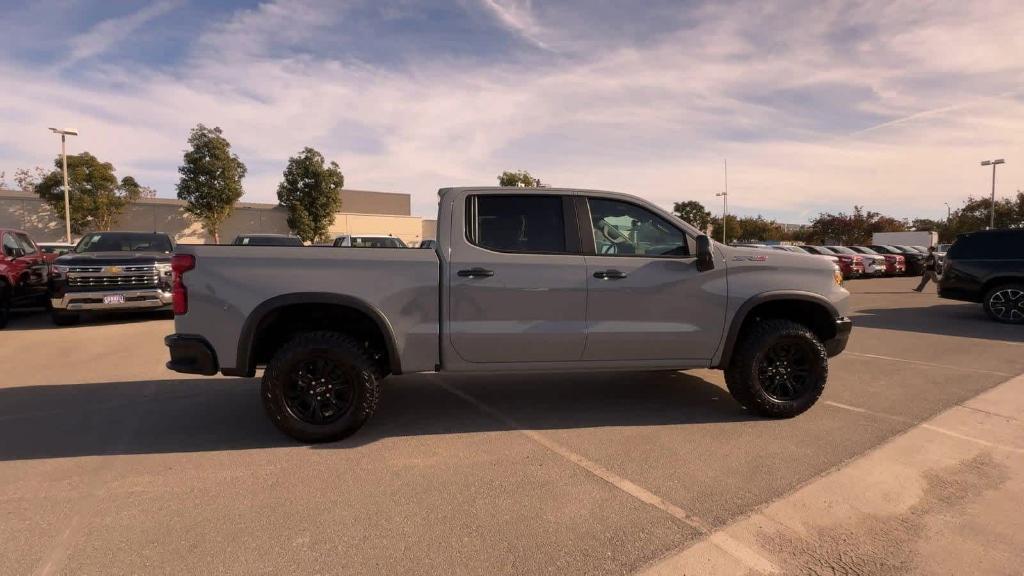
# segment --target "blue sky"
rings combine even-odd
[[[272,201],[287,158],[311,144],[342,165],[347,187],[409,192],[417,214],[430,215],[441,186],[491,184],[503,169],[527,169],[554,185],[614,189],[639,194],[667,207],[675,200],[698,199],[717,212],[724,157],[729,159],[730,208],[735,212],[800,223],[824,210],[848,210],[856,203],[900,217],[945,216],[945,201],[956,207],[966,195],[987,193],[990,175],[977,162],[990,157],[1006,157],[998,188],[1005,194],[1024,187],[1024,9],[1019,2],[651,2],[494,0],[219,2],[168,0],[153,2],[67,0],[5,4],[0,29],[5,48],[0,53],[0,171],[51,163],[58,144],[45,128],[55,125],[79,128],[70,150],[88,150],[171,198],[188,129],[198,122],[222,127],[247,166],[246,201]]]

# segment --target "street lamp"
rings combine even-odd
[[[716,193],[716,197],[723,197],[723,209],[722,228],[723,230],[722,243],[726,244],[727,219],[728,213],[727,207],[728,185],[727,158],[724,161],[724,191],[720,193]]]
[[[990,224],[989,229],[994,228],[995,189],[995,184],[996,166],[1005,163],[1005,159],[990,160],[980,162],[982,166],[992,165],[992,188],[991,195],[990,218]]]
[[[68,177],[66,150],[66,135],[77,136],[79,131],[72,129],[61,129],[50,127],[51,132],[61,135],[61,150],[63,169],[63,184],[65,211],[66,237],[66,241],[69,245],[72,242],[70,220]]]

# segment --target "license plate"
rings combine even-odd
[[[125,299],[124,295],[120,294],[115,294],[113,295],[105,295],[103,298],[103,304],[121,304],[125,303]]]

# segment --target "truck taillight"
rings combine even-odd
[[[195,266],[195,256],[188,254],[173,254],[171,261],[171,266],[173,273],[172,295],[173,299],[173,311],[175,315],[182,315],[188,312],[188,295],[187,288],[183,282],[183,276],[185,272],[192,270]]]

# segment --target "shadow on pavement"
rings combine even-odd
[[[277,431],[265,416],[259,397],[258,379],[198,379],[13,387],[0,390],[0,461],[105,455],[216,451],[292,446],[297,444]],[[754,420],[723,389],[694,375],[663,372],[445,378],[443,382],[473,396],[528,429],[566,429],[617,426],[673,425]],[[317,445],[318,449],[353,448],[391,437],[486,432],[513,429],[508,423],[493,417],[438,384],[437,375],[390,378],[385,381],[382,401],[374,418],[354,436],[337,443]]]
[[[964,303],[900,308],[888,308],[859,310],[852,318],[856,327],[863,327],[905,331],[990,340],[1002,340],[1014,342],[1024,342],[1024,326],[1002,324],[989,319],[979,304]]]

